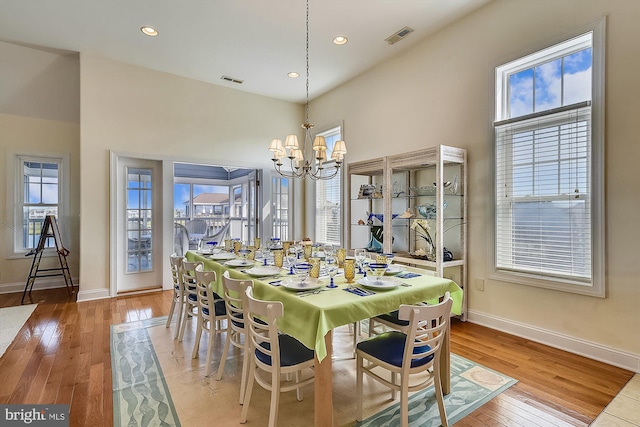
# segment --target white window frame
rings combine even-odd
[[[292,180],[276,173],[272,173],[271,177],[271,203],[272,207],[271,212],[271,236],[279,238],[284,241],[290,240],[292,220],[291,215],[292,211],[290,207],[292,196]],[[287,185],[283,185],[286,181]]]
[[[70,158],[68,153],[53,153],[9,152],[7,156],[7,199],[14,202],[7,205],[7,215],[13,225],[13,232],[7,250],[7,258],[23,258],[31,249],[24,248],[22,244],[23,238],[23,209],[25,205],[23,198],[25,193],[23,176],[24,162],[58,163],[58,202],[57,207],[58,211],[57,218],[59,224],[63,242],[68,242],[64,245],[70,250],[70,241],[67,229],[69,210],[69,170]],[[56,256],[55,247],[44,249],[43,256]]]
[[[500,270],[497,266],[496,242],[499,231],[498,227],[496,203],[493,205],[494,231],[492,235],[492,247],[489,270],[489,277],[496,280],[604,298],[606,294],[605,279],[605,251],[604,162],[605,44],[606,17],[551,42],[536,53],[519,58],[496,68],[495,105],[496,123],[509,119],[509,111],[508,76],[519,71],[547,61],[552,57],[560,57],[571,53],[555,47],[561,43],[574,39],[579,43],[585,42],[578,37],[588,32],[592,33],[592,86],[591,109],[591,161],[590,165],[591,181],[590,207],[591,211],[591,277],[588,283],[565,278],[560,275],[531,274],[520,272]],[[497,164],[493,168],[494,174],[493,197],[497,203],[498,198],[496,168]],[[578,45],[573,50],[584,48]],[[493,159],[497,162],[495,151]],[[534,116],[539,113],[535,113],[527,116]]]
[[[342,232],[344,220],[343,218],[344,214],[342,207],[343,183],[343,168],[341,167],[337,174],[329,180],[320,180],[314,181],[314,192],[315,196],[314,209],[314,238],[317,243],[330,243],[338,246],[342,246],[343,238],[343,232]],[[340,211],[338,217],[339,223],[338,230],[338,241],[325,241],[324,236],[320,236],[319,229],[323,226],[319,221],[317,205],[320,196],[319,195],[322,191],[321,186],[326,186],[328,181],[339,180],[337,185],[339,193],[338,198],[339,198],[338,207]],[[316,136],[332,137],[337,135],[338,140],[343,138],[341,125],[335,125],[321,132],[316,133]],[[325,173],[333,173],[335,166],[335,160],[329,159],[323,163]],[[329,154],[333,150],[328,150]],[[326,220],[324,226],[326,227]]]

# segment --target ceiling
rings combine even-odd
[[[35,47],[86,53],[237,89],[294,102],[305,102],[305,24],[306,8],[304,0],[0,0],[0,40]],[[310,71],[309,92],[312,99],[336,87],[375,65],[405,50],[436,31],[489,2],[491,0],[310,0]],[[394,45],[388,44],[385,39],[406,26],[416,30]],[[139,30],[143,26],[153,26],[160,32],[157,37],[146,36]],[[331,40],[338,35],[345,35],[349,41],[343,46],[334,45]],[[222,75],[245,81],[241,84],[221,80]],[[291,70],[301,74],[296,80],[286,76]]]

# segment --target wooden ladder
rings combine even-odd
[[[70,296],[74,293],[74,288],[67,261],[67,257],[70,252],[63,246],[61,237],[56,218],[54,215],[47,215],[43,224],[39,240],[37,247],[28,252],[25,256],[33,256],[31,267],[24,289],[21,304],[23,304],[27,291],[31,292],[36,278],[45,277],[63,276]],[[46,242],[48,238],[53,238],[55,242],[56,251],[61,267],[40,269],[40,263],[45,247]]]

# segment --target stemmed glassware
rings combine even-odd
[[[354,252],[354,256],[356,261],[358,265],[359,271],[361,273],[363,273],[363,266],[365,261],[367,257],[367,253],[366,249],[355,249]]]
[[[312,267],[312,265],[308,263],[296,263],[293,267],[295,273],[299,280],[300,280],[299,285],[304,285],[304,283],[309,274]]]
[[[238,255],[242,258],[242,262],[244,265],[248,264],[247,256],[252,252],[248,249],[244,248],[238,250]]]
[[[376,285],[381,285],[383,284],[380,278],[384,275],[388,266],[388,264],[384,263],[369,263],[368,268],[376,279],[373,284]]]
[[[295,241],[294,245],[293,246],[296,257],[298,260],[300,257],[300,255],[303,251],[304,246],[302,241]]]
[[[326,271],[330,278],[330,284],[327,286],[330,288],[334,288],[338,286],[334,282],[334,278],[338,272],[338,263],[337,258],[333,255],[326,255],[325,258]]]

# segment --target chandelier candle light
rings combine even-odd
[[[325,173],[324,163],[328,161],[326,140],[323,136],[316,136],[313,142],[313,160],[305,159],[307,147],[311,142],[311,130],[314,126],[309,120],[309,0],[306,4],[306,89],[305,122],[301,125],[305,130],[304,142],[300,147],[296,134],[287,135],[283,146],[281,139],[273,139],[268,150],[273,151],[273,161],[275,170],[282,176],[288,178],[298,178],[303,179],[307,176],[315,180],[330,179],[336,176],[344,160],[344,156],[347,152],[344,140],[336,141],[330,158],[334,161],[334,171]],[[290,171],[282,170],[284,157],[289,159]]]

